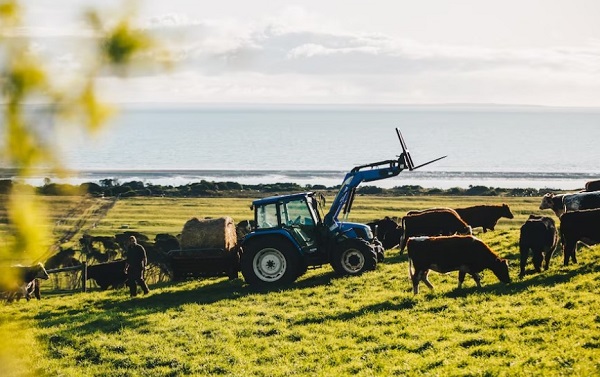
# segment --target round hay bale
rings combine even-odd
[[[234,221],[231,217],[223,217],[214,219],[203,219],[193,218],[187,221],[184,226],[182,231],[180,244],[182,249],[203,248],[217,248],[229,251],[235,248],[237,244],[237,238],[236,229]]]

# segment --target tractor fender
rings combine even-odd
[[[241,245],[242,250],[245,245],[254,241],[260,238],[271,237],[278,237],[283,238],[290,242],[290,243],[298,253],[302,254],[302,250],[295,239],[288,232],[283,229],[275,229],[271,230],[266,230],[256,231],[252,232],[245,236]]]

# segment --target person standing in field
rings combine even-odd
[[[142,288],[144,294],[149,293],[149,289],[144,279],[144,271],[147,264],[147,255],[143,246],[137,243],[135,236],[130,236],[128,243],[126,265],[125,269],[128,280],[128,285],[130,289],[130,293],[131,297],[135,297],[137,294],[137,284]]]

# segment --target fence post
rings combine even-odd
[[[82,292],[86,292],[87,290],[87,264],[84,260],[84,262],[82,262]]]

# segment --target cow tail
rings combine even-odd
[[[412,260],[409,256],[408,259],[408,270],[409,276],[411,280],[412,281],[414,274],[412,265]]]

